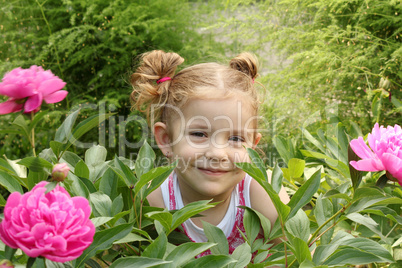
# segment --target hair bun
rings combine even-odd
[[[148,106],[145,111],[149,109],[149,104],[157,104],[159,107],[165,104],[168,98],[169,92],[169,87],[171,83],[170,79],[165,79],[166,77],[173,78],[175,74],[177,66],[184,62],[184,59],[176,53],[169,53],[159,50],[155,50],[142,55],[140,61],[140,65],[131,76],[131,83],[133,87],[133,91],[131,94],[131,99],[139,110],[144,111],[141,106]],[[156,83],[162,79],[167,82],[161,83]]]
[[[234,58],[230,61],[229,66],[234,69],[244,73],[249,76],[250,76],[251,79],[255,79],[258,75],[258,61],[256,57],[252,54],[248,52],[243,52]]]

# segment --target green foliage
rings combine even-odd
[[[299,132],[299,128],[318,115],[325,121],[329,112],[335,113],[342,121],[357,121],[366,133],[376,121],[386,126],[400,123],[401,111],[399,107],[402,99],[401,42],[402,21],[401,17],[402,9],[400,1],[374,0],[337,0],[333,1],[319,0],[299,1],[287,0],[273,1],[269,0],[259,1],[237,0],[239,1],[211,1],[217,9],[224,10],[213,14],[209,19],[216,23],[209,26],[225,38],[227,43],[236,43],[235,53],[242,51],[251,51],[258,54],[263,67],[259,80],[264,86],[262,112],[269,125],[268,142],[276,134],[296,136]],[[267,149],[270,154],[276,150]]]
[[[290,267],[341,267],[366,263],[389,264],[395,262],[392,253],[400,249],[400,234],[402,195],[401,189],[387,183],[383,189],[375,186],[371,178],[366,182],[352,185],[347,166],[345,171],[335,165],[349,160],[343,158],[350,137],[340,123],[335,129],[339,136],[333,137],[319,129],[316,134],[304,130],[311,147],[303,151],[304,158],[291,158],[283,168],[276,166],[273,170],[270,183],[265,164],[255,150],[247,149],[252,163],[236,163],[239,167],[248,173],[266,190],[279,214],[278,220],[272,227],[270,221],[258,211],[244,207],[244,242],[230,255],[228,241],[221,229],[206,222],[202,224],[209,242],[201,243],[183,241],[180,233],[176,231],[184,221],[216,205],[207,199],[188,204],[179,210],[173,211],[149,206],[146,198],[165,180],[175,167],[175,163],[167,166],[155,167],[155,154],[150,145],[144,142],[135,162],[116,156],[111,160],[107,160],[106,148],[95,144],[85,152],[84,157],[67,150],[77,142],[79,137],[97,126],[91,117],[77,124],[78,110],[68,116],[56,132],[50,148],[44,149],[35,157],[26,157],[16,163],[9,160],[0,160],[0,184],[10,192],[17,191],[21,193],[32,188],[37,182],[48,179],[53,165],[60,162],[67,163],[70,169],[68,176],[61,184],[73,196],[82,196],[88,199],[92,208],[91,218],[96,228],[94,240],[78,259],[64,264],[63,267],[99,267],[99,262],[111,267],[131,266],[140,267],[160,266],[165,267],[207,267],[218,264],[229,267],[263,267],[286,264]],[[23,253],[6,248],[1,254],[16,263],[51,267],[55,264],[47,260],[29,258]],[[287,205],[282,202],[278,194],[281,182],[294,188],[291,200]],[[31,129],[30,122],[14,124],[15,128]],[[213,254],[195,259],[193,258],[209,249]],[[286,238],[274,247],[272,239]],[[99,123],[100,118],[106,119],[107,115],[99,115],[95,121]],[[57,184],[52,181],[48,191]],[[5,205],[5,199],[0,205]],[[182,241],[176,244],[172,241]]]
[[[81,108],[80,121],[97,113],[116,113],[115,117],[104,122],[99,129],[93,129],[82,138],[80,142],[96,142],[108,148],[109,158],[116,154],[127,157],[126,144],[134,144],[133,153],[137,153],[141,143],[148,139],[149,133],[145,120],[135,119],[138,112],[131,114],[129,96],[132,90],[129,83],[130,75],[141,53],[156,49],[177,52],[186,59],[186,64],[190,64],[198,59],[222,50],[213,39],[207,38],[196,28],[202,18],[197,15],[200,9],[193,9],[199,3],[187,0],[129,1],[105,1],[37,0],[33,1],[19,0],[6,1],[2,0],[0,16],[0,76],[16,67],[28,68],[32,65],[38,65],[50,70],[67,83],[66,90],[70,92],[63,104],[51,105],[50,110],[57,109],[66,111],[54,116],[44,118],[46,122],[40,122],[37,129],[36,144],[40,149],[49,147],[50,138],[54,135],[54,130],[60,121],[60,117]],[[19,133],[3,132],[4,128],[9,128],[9,121],[13,117],[5,116],[0,121],[0,154],[13,158],[28,154],[31,147],[26,140],[20,138]],[[79,145],[74,150],[79,153],[86,151]]]

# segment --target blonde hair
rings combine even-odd
[[[166,122],[169,112],[164,107],[171,105],[178,108],[182,107],[190,98],[199,97],[211,97],[211,91],[206,94],[205,89],[208,88],[221,92],[226,95],[241,92],[246,95],[250,96],[251,100],[250,104],[255,114],[257,114],[258,106],[258,95],[254,85],[254,79],[258,76],[257,59],[250,53],[242,53],[231,60],[228,66],[216,63],[204,63],[191,66],[186,68],[175,74],[177,67],[184,62],[184,59],[176,53],[167,53],[160,50],[156,50],[143,54],[140,60],[140,65],[131,76],[131,82],[133,89],[131,96],[133,107],[141,111],[146,112],[148,121],[153,111],[154,120],[159,121]],[[165,77],[169,77],[172,79],[159,83],[155,82]]]

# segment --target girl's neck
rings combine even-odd
[[[212,198],[210,197],[206,197],[196,196],[192,194],[185,194],[188,192],[182,189],[179,181],[178,181],[181,192],[182,201],[184,206],[190,203],[202,200],[208,200],[212,199],[211,203],[219,203],[212,208],[206,210],[201,213],[202,217],[196,217],[191,219],[195,225],[202,228],[202,221],[207,222],[216,226],[220,223],[226,214],[227,211],[230,204],[231,200],[232,191],[224,195],[216,196]]]

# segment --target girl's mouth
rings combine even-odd
[[[202,168],[198,168],[200,171],[208,175],[215,176],[217,176],[225,174],[229,172],[229,171],[224,170],[212,169]]]

